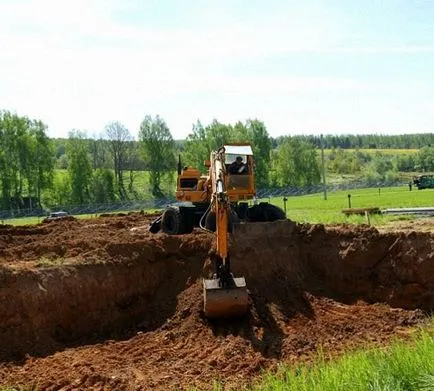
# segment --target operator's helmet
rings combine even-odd
[[[243,160],[244,159],[240,156],[239,155],[236,159],[237,162],[242,162]]]

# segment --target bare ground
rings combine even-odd
[[[245,276],[250,292],[250,313],[243,319],[211,321],[203,317],[201,278],[210,274],[210,260],[215,250],[213,235],[199,231],[179,237],[147,233],[147,226],[151,217],[139,213],[81,221],[72,218],[30,227],[0,226],[0,385],[37,385],[39,390],[113,390],[188,389],[194,385],[206,389],[212,388],[215,379],[234,387],[256,381],[264,369],[274,369],[278,363],[294,364],[314,358],[320,346],[333,355],[351,347],[386,343],[396,335],[405,336],[425,321],[425,313],[434,307],[434,236],[429,232],[419,232],[416,224],[410,229],[390,228],[381,232],[371,227],[343,225],[326,227],[319,225],[297,225],[291,222],[264,223],[239,225],[231,240],[232,261],[235,274]]]

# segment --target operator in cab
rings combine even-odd
[[[243,162],[243,158],[240,156],[238,156],[235,161],[232,162],[229,167],[229,173],[237,175],[247,173],[247,165]]]

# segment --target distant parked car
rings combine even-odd
[[[53,212],[43,221],[50,221],[60,219],[70,215],[67,212],[63,211],[56,211],[58,212]]]

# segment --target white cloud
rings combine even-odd
[[[227,13],[224,7],[208,14],[200,30],[194,26],[158,29],[136,24],[130,26],[116,22],[116,13],[122,5],[122,1],[80,0],[72,2],[19,0],[12,3],[0,0],[0,107],[43,119],[50,127],[51,135],[65,136],[70,128],[81,128],[99,132],[109,120],[121,120],[134,132],[145,113],[160,114],[166,119],[176,137],[185,137],[198,117],[208,122],[215,117],[223,121],[234,121],[251,117],[261,117],[275,134],[289,130],[316,129],[366,129],[371,110],[381,117],[381,112],[368,102],[371,96],[385,95],[402,90],[401,83],[378,85],[374,82],[333,77],[294,77],[289,73],[279,77],[271,72],[254,77],[247,75],[235,76],[230,70],[235,66],[242,71],[243,63],[262,58],[272,63],[273,57],[283,53],[314,52],[347,52],[366,53],[387,52],[434,52],[431,46],[420,46],[388,48],[362,47],[348,48],[336,46],[339,30],[329,21],[323,20],[317,15],[311,20],[297,10],[289,7],[276,16],[248,19]],[[363,108],[357,112],[353,99],[361,99]],[[397,123],[395,128],[402,129],[402,124]]]

